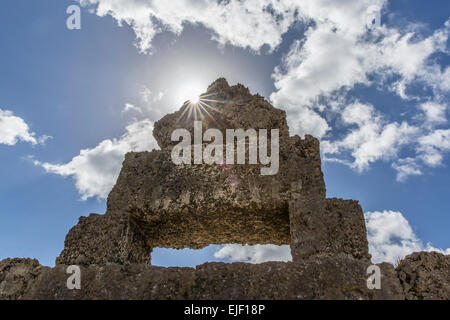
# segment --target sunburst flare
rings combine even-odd
[[[181,114],[177,120],[178,122],[185,118],[185,120],[194,119],[194,120],[201,119],[205,119],[205,115],[213,121],[215,121],[215,113],[222,113],[214,104],[224,103],[223,101],[215,99],[207,99],[216,93],[205,93],[207,94],[202,94],[189,100],[185,101],[183,105],[184,109]]]

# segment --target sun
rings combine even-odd
[[[188,102],[192,104],[198,104],[200,101],[200,97],[206,90],[206,85],[200,81],[197,81],[191,80],[189,81],[185,81],[179,88],[177,94],[179,103],[182,104]]]
[[[205,86],[198,83],[192,82],[187,82],[179,91],[179,95],[184,101],[182,106],[183,110],[180,115],[177,121],[186,120],[202,120],[207,119],[214,121],[215,115],[222,112],[217,108],[218,105],[223,103],[223,101],[217,100],[212,97],[217,93],[205,93]]]
[[[191,104],[195,104],[196,105],[199,103],[201,98],[200,99],[201,94],[194,93],[188,100]]]

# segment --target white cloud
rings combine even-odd
[[[450,248],[444,250],[433,247],[430,243],[424,245],[422,241],[415,234],[409,223],[400,212],[392,211],[377,211],[365,213],[365,217],[368,236],[369,250],[372,256],[373,263],[388,262],[395,264],[407,255],[414,252],[421,251],[437,251],[446,254],[450,254]]]
[[[45,141],[52,137],[45,135],[36,138],[36,134],[30,131],[28,124],[21,118],[14,115],[12,111],[8,110],[4,110],[0,109],[0,144],[5,144],[10,146],[15,145],[18,141],[22,141],[30,143],[33,145],[40,144],[45,144]]]
[[[425,164],[431,167],[436,167],[442,164],[443,158],[443,153],[450,151],[450,129],[443,130],[439,129],[441,130],[436,130],[428,134],[419,138],[419,144],[418,151],[422,160],[423,160]]]
[[[281,67],[276,69],[274,75],[276,91],[272,94],[271,98],[274,103],[289,110],[307,106],[312,107],[320,96],[332,98],[332,94],[339,90],[352,88],[357,84],[370,84],[367,75],[377,73],[384,82],[389,74],[399,75],[401,79],[395,83],[395,87],[399,94],[406,98],[405,89],[414,80],[420,80],[435,88],[440,88],[448,84],[449,79],[442,81],[444,76],[436,64],[428,64],[428,59],[433,53],[445,51],[445,46],[449,33],[448,23],[429,37],[419,40],[415,39],[416,34],[412,33],[402,34],[399,30],[385,27],[380,28],[375,31],[376,37],[367,36],[367,29],[365,25],[365,11],[369,3],[373,2],[382,7],[383,1],[358,1],[357,4],[349,2],[341,3],[329,13],[327,4],[322,1],[316,1],[310,6],[317,9],[303,12],[316,22],[307,32],[304,40],[295,42],[286,56]]]
[[[388,123],[380,113],[371,105],[355,102],[342,109],[339,118],[343,125],[350,128],[342,139],[328,140],[323,140],[321,146],[325,161],[338,161],[360,171],[369,168],[370,164],[378,160],[391,161],[392,168],[397,171],[396,181],[404,182],[408,177],[422,175],[424,166],[435,167],[442,165],[444,154],[450,151],[450,129],[433,129],[436,125],[446,123],[446,106],[433,102],[421,103],[420,108],[423,112],[421,124],[414,126],[405,121],[401,123],[394,122]],[[398,153],[405,148],[411,148],[414,155],[399,159]],[[338,157],[346,153],[350,153],[353,159],[352,161]]]
[[[280,67],[275,69],[273,76],[275,80],[274,84],[277,90],[271,96],[271,100],[276,106],[287,110],[290,126],[294,129],[292,133],[303,135],[309,133],[321,138],[331,129],[324,118],[315,111],[319,103],[318,99],[322,97],[329,98],[336,98],[335,93],[340,90],[346,91],[358,83],[368,84],[367,73],[373,70],[373,60],[367,56],[377,48],[370,47],[372,43],[361,41],[361,36],[367,32],[367,10],[372,5],[383,7],[384,1],[360,1],[356,2],[346,1],[337,2],[327,1],[300,2],[299,10],[305,18],[313,20],[315,24],[309,27],[303,40],[294,42],[290,50],[285,57]],[[304,119],[298,126],[294,124],[299,121],[299,115],[306,115],[305,109],[314,114],[313,119],[314,125],[307,125],[309,119]]]
[[[269,261],[291,261],[292,259],[289,245],[284,245],[280,246],[274,245],[247,245],[227,244],[214,253],[214,257],[221,259],[227,259],[233,261],[237,261],[253,263],[259,263]]]
[[[430,97],[411,96],[410,87],[415,84],[432,91],[434,99],[444,97],[450,86],[450,67],[444,69],[429,57],[438,52],[448,53],[447,44],[449,36],[450,20],[426,38],[419,33],[420,29],[406,26],[404,30],[383,26],[369,31],[366,27],[367,10],[372,4],[382,9],[387,1],[344,1],[337,4],[330,1],[315,1],[310,2],[299,2],[300,11],[305,20],[309,18],[316,23],[310,26],[302,40],[295,41],[279,67],[275,69],[273,76],[276,90],[270,97],[274,105],[286,110],[291,133],[302,135],[309,133],[321,139],[322,151],[326,160],[340,162],[362,171],[378,160],[391,161],[391,166],[398,171],[397,179],[404,181],[408,176],[422,174],[421,166],[442,162],[442,155],[446,148],[441,146],[417,147],[428,139],[433,127],[447,123],[445,103],[440,103],[420,100]],[[357,85],[376,86],[386,93],[387,88],[398,94],[401,98],[418,103],[423,114],[423,123],[411,125],[419,117],[414,117],[410,120],[392,121],[375,109],[373,105],[357,103],[349,94]],[[397,158],[402,148],[416,150],[415,159],[406,161]],[[331,120],[336,120],[336,126],[331,125]],[[347,153],[352,155],[352,160],[348,159]]]
[[[199,1],[185,0],[157,1],[143,0],[77,0],[84,6],[94,7],[96,15],[101,16],[111,15],[121,26],[124,22],[132,27],[137,39],[137,46],[140,52],[147,53],[151,51],[153,38],[160,32],[169,31],[178,35],[183,31],[185,23],[200,24],[213,31],[212,39],[216,41],[221,45],[229,44],[257,51],[265,44],[273,49],[280,44],[282,34],[286,32],[295,19],[295,1],[291,0],[285,1],[261,1],[257,0],[237,1],[229,1],[203,0]]]
[[[298,133],[303,135],[307,133],[319,138],[323,137],[327,132],[331,129],[326,120],[311,108],[305,107],[299,107],[294,111],[288,111],[288,123],[291,133]]]
[[[157,148],[157,144],[152,135],[153,128],[153,124],[150,120],[146,119],[140,121],[136,121],[126,127],[126,133],[122,135],[119,139],[108,139],[101,142],[94,148],[81,150],[79,155],[73,158],[70,162],[63,164],[53,164],[34,160],[35,165],[41,166],[48,172],[64,176],[71,176],[75,181],[76,187],[80,194],[83,200],[93,197],[100,199],[105,199],[115,183],[120,172],[124,156],[127,152],[134,151],[138,152],[143,151],[150,151]]]
[[[133,111],[137,112],[142,113],[142,112],[141,108],[129,103],[126,103],[122,111],[123,113],[131,111]]]
[[[419,130],[405,122],[400,124],[396,122],[390,123],[386,123],[381,115],[378,114],[372,105],[363,104],[356,102],[344,108],[342,112],[341,118],[344,124],[349,125],[357,125],[343,139],[335,141],[328,141],[324,145],[323,152],[325,155],[338,153],[342,151],[350,151],[354,159],[350,166],[360,171],[368,168],[371,163],[380,159],[386,160],[396,158],[398,151],[402,146],[411,142]]]
[[[397,175],[396,179],[400,182],[404,182],[407,178],[408,177],[414,175],[421,175],[423,174],[416,160],[410,157],[404,159],[400,159],[396,162],[392,164],[392,167],[397,171]]]
[[[420,109],[424,112],[425,119],[424,119],[426,124],[430,126],[432,126],[446,123],[447,121],[446,114],[447,106],[445,105],[434,102],[426,102],[420,105]]]
[[[409,157],[402,159],[398,159],[391,165],[397,172],[397,180],[402,182],[412,175],[423,175],[422,168],[425,167],[429,167],[434,168],[442,165],[444,160],[444,155],[450,151],[450,129],[441,129],[433,130],[435,129],[428,130],[426,125],[425,128],[422,128],[421,132],[417,139],[413,145],[415,149],[415,158]]]
[[[412,96],[410,88],[415,85],[430,89],[435,97],[444,96],[450,87],[450,67],[443,68],[429,57],[438,52],[449,53],[447,46],[450,28],[450,20],[426,37],[420,34],[426,27],[414,22],[404,25],[403,29],[383,25],[375,29],[367,27],[368,19],[376,8],[386,10],[387,0],[335,1],[326,0],[306,1],[291,0],[201,1],[182,0],[166,1],[134,0],[79,0],[81,4],[88,7],[99,16],[111,15],[119,24],[129,24],[136,34],[138,47],[141,52],[150,52],[154,35],[167,31],[180,35],[186,23],[199,24],[212,32],[212,38],[222,45],[228,44],[258,51],[265,45],[273,49],[278,48],[284,34],[295,21],[302,21],[308,28],[302,39],[296,40],[273,75],[276,90],[270,97],[274,105],[286,110],[291,133],[303,135],[309,133],[323,140],[324,150],[335,155],[327,160],[346,163],[358,170],[364,170],[377,160],[392,161],[391,165],[400,173],[396,178],[403,180],[410,175],[418,175],[421,166],[441,161],[442,152],[434,147],[417,151],[414,167],[411,160],[408,167],[398,159],[398,152],[403,147],[415,147],[416,142],[411,137],[428,136],[433,126],[446,124],[446,112],[441,104],[421,101],[421,96]],[[417,126],[406,120],[396,122],[385,120],[379,112],[372,111],[372,122],[359,119],[352,120],[341,118],[342,127],[334,128],[329,121],[341,117],[342,105],[352,104],[355,99],[346,95],[357,85],[375,85],[384,91],[391,90],[403,99],[417,102],[424,113],[424,124]],[[148,109],[150,120],[161,116],[158,108],[151,105]],[[148,102],[156,97],[151,91],[143,91],[143,99]],[[341,155],[350,152],[355,160],[350,161]],[[338,135],[336,129],[346,130],[346,137],[342,138],[341,131]]]

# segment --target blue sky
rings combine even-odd
[[[63,247],[64,237],[81,215],[104,212],[106,196],[117,176],[124,152],[146,150],[156,146],[151,134],[152,124],[165,114],[177,110],[190,94],[203,90],[218,77],[226,77],[231,84],[242,83],[287,112],[291,135],[310,133],[321,139],[323,165],[328,197],[339,197],[359,200],[366,215],[371,251],[379,261],[390,261],[413,250],[450,248],[450,185],[449,155],[450,147],[449,107],[450,71],[449,31],[450,5],[448,1],[391,1],[375,0],[330,2],[326,1],[267,1],[263,7],[255,1],[219,3],[212,1],[127,1],[88,0],[83,2],[54,0],[3,0],[0,12],[0,156],[0,257],[33,257],[50,266]],[[152,262],[162,265],[195,265],[202,261],[237,260],[286,259],[286,248],[216,246],[197,252],[156,250]],[[72,4],[81,5],[81,30],[68,30],[66,8]],[[381,8],[381,26],[370,29],[365,26],[369,6]]]

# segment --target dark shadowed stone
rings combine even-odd
[[[329,255],[333,256],[341,254],[348,255],[356,259],[370,259],[364,218],[362,210],[357,201],[337,199],[307,198],[298,198],[290,201],[289,206],[291,229],[291,253],[294,261],[301,261],[315,255]]]
[[[251,95],[247,89],[240,85],[230,87],[224,79],[219,79],[209,87],[206,93],[208,100],[215,100],[223,102],[214,104],[214,108],[220,111],[214,117],[215,121],[208,122],[206,118],[203,130],[214,127],[221,130],[242,128],[267,129],[280,129],[280,163],[279,172],[272,176],[264,176],[260,174],[261,165],[175,165],[171,159],[171,149],[170,134],[177,128],[185,128],[192,131],[194,118],[181,118],[186,107],[163,118],[155,124],[154,135],[162,149],[149,152],[131,153],[127,154],[117,182],[110,194],[107,203],[107,214],[118,213],[128,213],[146,239],[155,247],[180,248],[201,248],[211,244],[237,243],[244,244],[290,244],[290,226],[288,208],[288,200],[294,197],[302,196],[306,197],[313,196],[325,198],[325,188],[321,166],[319,143],[316,139],[307,135],[304,140],[297,136],[289,137],[285,112],[273,107],[259,95]]]
[[[368,262],[347,257],[330,257],[324,256],[314,258],[297,263],[269,262],[259,264],[237,263],[208,263],[192,268],[171,267],[167,268],[136,264],[125,265],[113,264],[81,266],[81,290],[69,290],[66,286],[68,276],[65,265],[58,265],[54,268],[38,267],[31,268],[27,261],[0,260],[0,298],[5,299],[35,299],[58,300],[83,299],[218,299],[395,299],[403,299],[402,289],[394,273],[382,274],[381,290],[369,290],[366,286],[366,271]],[[15,288],[10,290],[4,288]]]
[[[79,223],[70,230],[66,237],[64,249],[56,260],[56,264],[73,264],[80,265],[114,263],[143,263],[150,264],[152,247],[147,246],[145,241],[132,223],[128,215],[124,214],[104,215],[92,214],[87,217],[80,217]]]
[[[18,300],[25,299],[27,294],[32,290],[35,283],[36,278],[42,274],[42,272],[50,270],[50,268],[41,266],[38,260],[26,258],[25,259],[17,258],[12,259],[8,258],[0,261],[0,300]]]
[[[222,78],[210,85],[204,95],[204,102],[208,105],[201,107],[202,115],[198,111],[197,116],[188,117],[189,113],[189,105],[185,104],[176,112],[165,116],[155,123],[153,134],[161,149],[169,148],[179,143],[171,141],[171,135],[174,130],[178,128],[182,128],[189,129],[193,138],[193,124],[195,119],[203,121],[204,131],[210,128],[218,129],[225,133],[225,129],[237,129],[241,128],[245,130],[251,128],[256,130],[261,129],[280,129],[280,142],[289,139],[289,130],[287,124],[285,111],[275,108],[260,95],[252,95],[247,88],[239,84],[234,86],[229,86],[226,80]]]
[[[403,287],[406,299],[411,300],[433,300],[437,299],[450,300],[450,255],[446,255],[436,252],[416,252],[406,257],[398,263],[397,270],[399,278]]]

